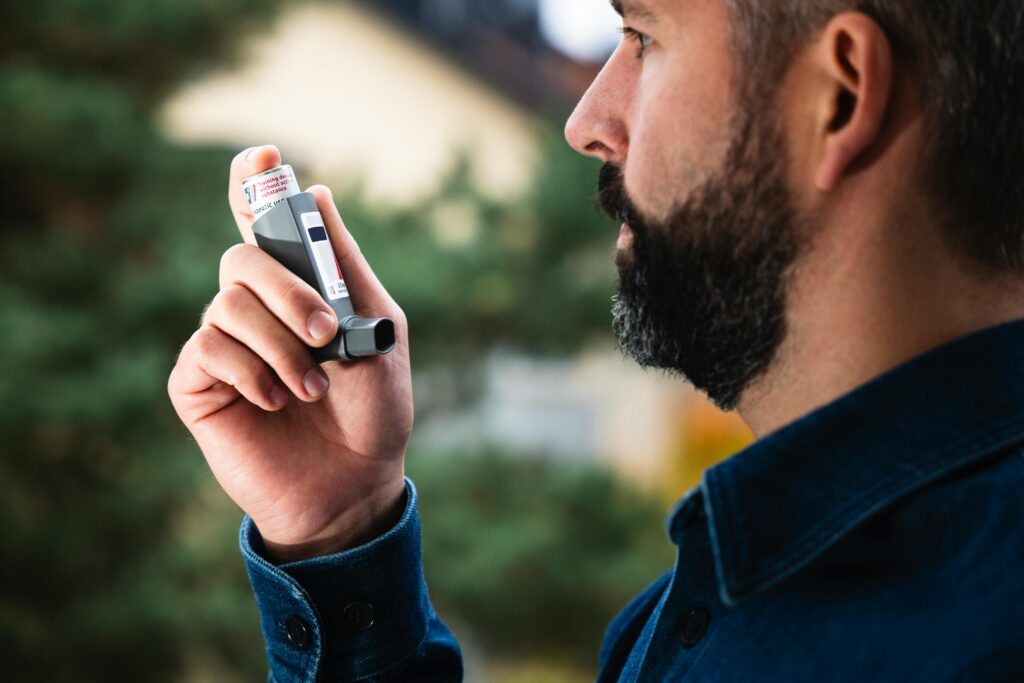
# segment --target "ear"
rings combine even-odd
[[[847,12],[834,17],[812,47],[813,58],[823,79],[819,81],[824,87],[818,89],[819,102],[815,133],[818,140],[819,157],[816,161],[815,184],[820,191],[827,192],[835,187],[859,157],[866,153],[879,138],[891,102],[894,64],[891,44],[879,25],[867,15],[856,12]]]

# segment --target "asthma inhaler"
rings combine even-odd
[[[356,315],[342,274],[313,194],[301,193],[291,165],[283,165],[243,180],[243,187],[255,220],[253,229],[258,246],[318,291],[337,316],[340,324],[337,336],[326,347],[310,349],[317,362],[333,360],[348,361],[363,357],[387,354],[394,348],[396,342],[394,322],[387,318],[362,318]]]

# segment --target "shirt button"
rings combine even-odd
[[[284,625],[289,642],[298,649],[304,649],[309,646],[312,639],[310,629],[306,622],[297,615],[293,615],[287,619]]]
[[[680,629],[680,636],[683,643],[686,647],[692,647],[699,643],[706,633],[710,624],[711,616],[708,610],[704,608],[692,608],[682,619]]]
[[[347,622],[352,629],[358,631],[367,631],[374,625],[375,615],[374,607],[370,604],[365,602],[355,602],[347,606],[344,611],[344,616]]]

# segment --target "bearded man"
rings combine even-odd
[[[626,35],[569,120],[565,134],[575,150],[602,160],[599,201],[621,224],[616,260],[621,281],[612,316],[621,347],[642,365],[678,373],[725,410],[737,409],[759,441],[711,470],[679,501],[668,523],[679,552],[674,566],[628,605],[609,627],[600,654],[600,681],[1024,681],[1024,255],[1024,3],[1005,0],[614,0]],[[248,513],[240,537],[260,611],[274,681],[451,681],[462,679],[460,648],[431,607],[421,572],[416,491],[402,468],[413,417],[406,318],[365,262],[324,187],[313,188],[361,314],[395,319],[399,343],[392,355],[348,365],[316,366],[307,349],[333,339],[338,324],[316,293],[255,247],[240,179],[280,163],[276,147],[261,147],[239,155],[231,170],[231,203],[246,243],[229,249],[221,263],[221,288],[171,374],[168,393],[224,489]]]

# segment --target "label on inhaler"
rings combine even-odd
[[[309,238],[319,274],[325,288],[325,292],[330,300],[337,300],[348,296],[348,291],[331,243],[327,234],[324,221],[319,212],[309,212],[301,215],[301,220]]]
[[[290,165],[283,165],[256,175],[243,179],[243,188],[248,202],[252,211],[254,220],[258,219],[283,201],[298,194],[300,190],[293,170]]]

